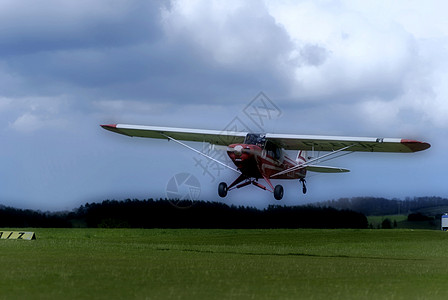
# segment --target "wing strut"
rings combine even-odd
[[[332,152],[310,160],[303,164],[300,164],[287,169],[283,171],[277,173],[271,176],[272,177],[278,176],[281,175],[304,168],[311,165],[312,163],[320,160],[326,157],[328,157],[334,155],[339,152],[344,151],[356,145],[357,144],[354,144],[347,146]]]
[[[200,151],[196,149],[169,136],[163,133],[159,133],[164,136],[168,139],[177,143],[199,154],[231,170],[240,174],[242,173],[238,170],[229,166],[222,162]]]

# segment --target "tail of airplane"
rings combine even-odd
[[[307,162],[307,151],[303,150],[299,150],[296,160],[297,163],[299,164],[303,164]]]

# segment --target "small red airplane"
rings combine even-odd
[[[238,178],[228,186],[224,181],[218,185],[218,196],[225,197],[230,190],[237,189],[252,184],[262,189],[272,192],[276,200],[281,200],[283,196],[283,187],[279,185],[273,186],[271,179],[295,179],[301,181],[303,194],[307,191],[305,181],[307,171],[313,172],[334,173],[349,172],[349,170],[342,168],[318,165],[318,164],[356,151],[371,152],[384,152],[407,153],[421,151],[429,148],[431,144],[409,139],[330,136],[316,136],[287,134],[257,133],[225,131],[149,126],[117,124],[101,125],[104,129],[121,134],[133,137],[139,137],[165,139],[173,141],[185,147],[238,173]],[[236,169],[180,141],[204,142],[214,145],[227,146],[227,154],[235,165]],[[308,156],[307,151],[323,151],[328,153],[318,157]],[[289,158],[284,150],[299,150],[295,159]],[[268,188],[257,181],[262,178],[266,181]]]

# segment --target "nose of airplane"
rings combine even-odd
[[[242,155],[243,151],[243,146],[239,145],[237,145],[233,148],[235,155],[240,156]]]

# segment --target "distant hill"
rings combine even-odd
[[[399,215],[406,215],[419,212],[429,216],[438,216],[445,212],[448,212],[448,199],[439,197],[416,197],[412,199],[408,198],[404,200],[369,197],[357,197],[353,198],[343,198],[336,200],[332,200],[313,204],[314,206],[321,207],[329,207],[337,209],[346,209],[356,211],[368,216]]]

